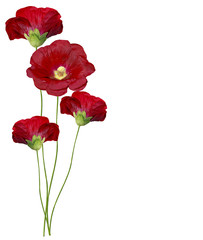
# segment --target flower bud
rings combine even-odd
[[[81,112],[80,109],[77,113],[77,116],[74,111],[73,113],[74,118],[75,116],[75,120],[78,126],[83,126],[89,123],[92,117],[86,117],[86,112],[84,111]]]
[[[40,35],[40,33],[38,29],[34,29],[34,31],[30,30],[29,32],[29,36],[26,34],[24,34],[25,37],[30,43],[33,47],[37,48],[43,44],[45,42],[47,38],[46,37],[48,33],[49,32],[43,33],[45,34]]]
[[[26,140],[28,145],[31,149],[36,150],[38,151],[42,146],[42,145],[45,140],[45,138],[41,139],[41,136],[36,136],[35,134],[32,138],[32,141],[28,140]]]

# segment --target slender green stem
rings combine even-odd
[[[46,169],[44,155],[44,149],[42,144],[42,151],[43,163],[45,176],[46,182],[46,209],[44,209],[43,203],[41,195],[41,191],[40,174],[40,170],[39,161],[38,150],[37,153],[38,166],[39,176],[39,185],[40,199],[42,206],[44,214],[44,221],[43,232],[43,236],[45,236],[45,224],[47,221],[47,225],[48,231],[49,233],[49,221],[47,213],[47,206],[48,190],[48,183]],[[43,99],[42,90],[40,90],[40,94],[41,104],[40,116],[42,116],[43,112]],[[37,51],[37,46],[36,49]]]
[[[41,107],[40,116],[42,116],[43,112],[43,99],[42,90],[40,90],[41,103]]]
[[[50,182],[49,189],[49,195],[50,193],[50,192],[52,184],[55,171],[57,161],[58,153],[58,140],[56,143],[56,152],[54,166]],[[58,122],[58,109],[59,101],[59,97],[57,97],[56,113],[56,125]]]
[[[36,151],[37,157],[38,169],[39,183],[39,193],[41,205],[43,210],[45,216],[45,211],[42,199],[41,192],[41,184],[40,175],[40,171],[39,158],[38,151]]]
[[[42,198],[41,193],[41,182],[40,173],[40,169],[39,158],[38,151],[36,151],[37,155],[38,170],[39,180],[39,192],[40,200],[43,211],[45,218],[46,222],[47,220],[48,231],[50,231],[49,228],[49,221],[47,217],[46,219],[46,215],[45,208],[44,207]],[[43,229],[43,236],[45,236],[45,232]]]
[[[50,196],[50,194],[52,184],[55,171],[57,161],[58,153],[58,140],[56,143],[56,152],[54,166],[51,178],[49,186],[49,192],[48,192]]]
[[[47,176],[45,162],[44,151],[44,147],[42,144],[42,151],[43,163],[45,176],[46,182],[46,187],[48,191],[48,180]]]
[[[42,90],[40,90],[41,104],[40,116],[42,116],[43,112],[43,101]],[[36,52],[37,51],[37,47],[35,47]]]
[[[44,218],[43,234],[44,236],[45,234],[45,226],[47,221],[47,225],[48,231],[49,233],[49,225],[48,212],[48,208],[47,210],[48,206],[47,204],[48,200],[48,182],[46,168],[45,161],[44,152],[44,148],[42,144],[42,152],[43,164],[45,177],[46,183],[46,206]]]
[[[53,215],[55,208],[56,205],[62,191],[68,178],[72,165],[73,158],[74,154],[75,147],[78,135],[80,127],[79,125],[78,128],[75,139],[72,152],[71,160],[68,172],[61,188],[54,204],[51,215],[50,220],[50,233],[51,231],[51,227]]]
[[[55,172],[56,166],[58,155],[58,140],[56,143],[56,149],[55,160],[53,169],[51,178],[50,183],[48,189],[47,197],[46,208],[46,214],[48,220],[48,209],[49,201],[50,193],[51,189],[54,176]],[[59,101],[59,97],[57,97],[56,112],[56,125],[58,122],[58,113]],[[51,235],[50,227],[49,225],[47,222],[47,226],[49,226],[48,229],[49,235]]]

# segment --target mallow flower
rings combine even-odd
[[[60,19],[61,15],[54,9],[46,7],[47,8],[38,8],[33,6],[29,6],[24,8],[19,9],[16,13],[16,17],[11,18],[6,21],[6,31],[10,40],[18,39],[23,38],[28,40],[33,47],[37,48],[43,44],[46,40],[46,39],[50,37],[61,33],[63,29],[62,20]]]
[[[42,146],[43,143],[47,141],[57,141],[58,139],[59,133],[59,129],[58,125],[54,123],[50,123],[48,118],[47,117],[39,116],[35,116],[29,119],[24,119],[19,121],[14,124],[13,128],[12,137],[14,142],[16,143],[20,143],[28,145],[31,149],[35,150],[39,150]]]
[[[73,93],[71,97],[67,96],[62,98],[60,105],[61,113],[64,114],[70,115],[74,117],[76,122],[78,126],[83,126],[93,121],[104,121],[106,114],[107,105],[106,104],[101,98],[93,96],[86,92],[81,91],[81,92],[77,91]]]
[[[46,90],[48,94],[55,96],[60,96],[66,93],[68,88],[74,91],[78,90],[82,90],[86,85],[87,81],[86,77],[93,73],[95,70],[94,65],[87,60],[86,54],[84,50],[80,45],[76,44],[72,44],[65,40],[56,40],[51,44],[47,46],[39,48],[38,50],[34,52],[31,58],[30,62],[31,66],[27,70],[27,76],[33,79],[35,85],[38,89],[42,90]]]

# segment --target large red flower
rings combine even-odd
[[[79,125],[85,125],[91,121],[102,121],[105,119],[107,106],[105,102],[100,98],[93,96],[86,92],[74,92],[71,97],[67,96],[62,98],[60,105],[62,115],[63,113],[74,116],[76,119],[76,123]]]
[[[39,31],[38,37],[39,39],[41,35],[45,34],[45,37],[48,38],[54,35],[56,35],[62,32],[63,28],[63,27],[60,14],[54,9],[50,8],[38,8],[31,6],[30,6],[18,10],[16,13],[16,17],[8,19],[6,23],[6,30],[10,40],[22,38],[27,38],[26,35],[29,36],[36,29]]]
[[[57,141],[58,139],[59,132],[59,128],[57,124],[53,123],[49,123],[49,118],[40,116],[36,116],[29,119],[21,120],[15,123],[13,127],[12,137],[14,142],[19,143],[28,144],[32,149],[39,150],[31,147],[35,145],[34,144],[38,146],[40,141],[41,141],[41,143],[48,141]]]
[[[66,40],[57,40],[48,46],[42,47],[33,53],[30,63],[31,63],[31,67],[27,69],[27,73],[28,77],[33,78],[36,87],[42,90],[46,90],[48,94],[56,96],[60,96],[66,93],[68,87],[72,90],[82,90],[86,86],[87,82],[86,77],[91,74],[95,71],[94,65],[88,62],[86,54],[81,46],[77,44],[71,44]]]

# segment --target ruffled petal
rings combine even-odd
[[[41,116],[35,116],[29,119],[24,119],[19,121],[14,124],[13,128],[12,137],[14,142],[19,143],[28,144],[27,140],[31,141],[33,140],[33,136],[37,136],[36,137],[40,136],[42,141],[44,137],[46,142],[47,141],[53,141],[51,140],[57,141],[59,133],[59,128],[57,124],[53,123],[49,123],[49,119],[47,117]]]
[[[66,114],[71,115],[73,116],[73,112],[77,113],[77,111],[81,109],[81,106],[79,100],[75,98],[67,96],[68,97],[63,97],[60,104],[60,109],[62,114]]]
[[[62,98],[60,106],[61,108],[61,113],[63,113],[74,116],[73,115],[73,111],[77,114],[78,109],[82,112],[85,111],[86,115],[86,117],[91,117],[90,121],[102,121],[105,119],[107,106],[105,102],[100,98],[93,96],[86,92],[79,92],[77,91],[73,93],[71,97],[66,97]]]
[[[37,8],[32,6],[28,6],[30,7],[27,7],[20,9],[16,12],[16,16],[22,17],[28,19],[33,30],[36,28],[39,30],[41,35],[46,32],[48,32],[47,38],[60,33],[62,32],[63,28],[62,22],[60,18],[61,18],[61,15],[55,9],[49,8]]]
[[[24,18],[20,17],[15,17],[8,20],[7,19],[6,26],[6,31],[10,40],[18,39],[23,38],[25,39],[24,35],[25,33],[28,34],[29,30],[31,27],[31,26],[28,20]]]
[[[8,19],[6,23],[6,30],[10,40],[22,38],[26,38],[24,36],[25,32],[28,36],[29,34],[29,30],[35,31],[33,30],[38,29],[41,35],[45,33],[47,33],[46,38],[56,35],[61,33],[63,29],[63,23],[62,25],[61,15],[55,9],[49,8],[38,8],[31,6],[30,6],[23,8],[19,9],[16,13],[16,17]]]
[[[29,140],[31,140],[32,136],[28,133],[26,126],[23,124],[22,120],[17,122],[16,122],[13,127],[12,137],[14,142],[19,143],[27,144],[26,139]]]
[[[45,138],[45,142],[48,141],[56,141],[58,140],[59,132],[59,128],[57,124],[53,123],[47,123],[42,125],[41,125],[39,129],[38,133],[41,137],[42,139]]]
[[[69,87],[72,91],[76,91],[83,90],[87,84],[87,79],[85,78],[82,78],[78,79],[73,79],[69,85]]]

